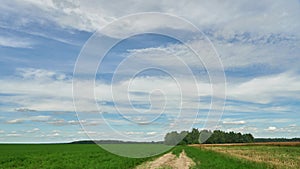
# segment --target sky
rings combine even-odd
[[[256,137],[300,137],[300,21],[300,0],[282,1],[278,0],[248,1],[183,1],[177,2],[165,0],[141,2],[134,0],[115,1],[43,0],[39,1],[29,0],[12,0],[1,2],[0,10],[0,142],[65,142],[90,139],[119,139],[141,141],[163,140],[165,133],[174,130],[188,130],[194,127],[246,133],[251,133]],[[224,103],[224,107],[212,107],[212,99],[220,105]],[[227,78],[219,81],[210,79],[222,75]],[[158,13],[167,14],[170,18],[159,17]],[[104,50],[112,43],[116,42],[109,51]],[[209,120],[218,122],[213,125],[206,125]],[[184,38],[180,39],[168,36],[168,34]],[[132,17],[126,20],[127,15],[138,14]],[[221,70],[224,74],[216,74]],[[197,56],[200,52],[200,61]],[[191,47],[198,48],[193,51]]]

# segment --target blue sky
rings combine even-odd
[[[178,16],[197,26],[212,43],[222,62],[226,76],[226,103],[223,114],[216,128],[227,131],[251,133],[256,137],[300,137],[300,35],[299,31],[300,1],[228,1],[224,2],[214,1],[185,1],[175,3],[171,1],[154,1],[143,3],[133,0],[119,2],[93,1],[46,0],[38,2],[32,0],[18,1],[1,2],[0,10],[0,142],[65,142],[89,138],[86,134],[95,139],[162,140],[165,133],[172,130],[189,129],[194,122],[193,127],[202,128],[205,123],[212,95],[207,73],[202,64],[188,61],[193,55],[182,42],[167,36],[155,34],[143,34],[123,39],[106,54],[97,72],[95,84],[95,97],[99,110],[91,109],[91,104],[95,104],[94,98],[86,98],[83,89],[79,99],[84,101],[83,107],[76,112],[73,102],[72,87],[73,70],[80,52],[89,38],[99,29],[123,16],[140,12],[161,12]],[[119,39],[112,35],[119,31],[152,30],[172,31],[189,36],[193,36],[189,29],[179,27],[166,28],[173,23],[161,23],[160,19],[154,20],[145,19],[144,24],[108,32],[107,40]],[[187,86],[195,85],[200,89],[199,97],[195,98],[192,91],[185,89],[184,102],[186,106],[182,108],[183,117],[175,122],[180,106],[180,92],[176,80]],[[161,65],[175,73],[175,80],[165,72],[153,69],[141,72],[134,78],[130,76],[136,69],[147,65]],[[184,70],[173,56],[180,56],[192,70],[197,80],[196,85],[188,77],[184,77]],[[125,63],[118,75],[116,81],[112,82],[112,78],[121,62]],[[157,107],[161,108],[165,103],[165,110],[162,114]],[[209,56],[205,47],[202,54]],[[123,98],[131,98],[130,102],[124,101]],[[115,93],[110,91],[112,83]],[[193,107],[198,101],[201,106]],[[132,85],[125,90],[124,85]]]

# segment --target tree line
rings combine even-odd
[[[300,142],[300,138],[255,138],[255,142]]]
[[[197,144],[201,143],[208,144],[212,144],[233,143],[250,143],[254,142],[254,138],[251,133],[245,134],[240,133],[240,132],[236,133],[232,131],[231,132],[227,132],[219,130],[212,131],[208,130],[203,130],[199,131],[198,129],[193,128],[192,131],[183,131],[179,133],[176,131],[171,132],[166,134],[164,139],[164,143],[168,145],[174,145]]]

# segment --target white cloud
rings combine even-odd
[[[52,79],[59,80],[66,80],[67,78],[67,76],[65,74],[52,71],[42,69],[26,68],[18,68],[17,70],[18,76],[19,74],[22,78],[27,79],[43,81],[48,80],[54,80]]]
[[[16,108],[15,111],[20,112],[32,112],[36,111],[36,110],[25,108]]]
[[[93,131],[79,131],[76,133],[81,134],[97,134],[97,132]]]
[[[125,134],[130,135],[141,135],[145,132],[135,132],[129,131],[131,132],[125,132]]]
[[[153,11],[170,13],[179,15],[187,19],[207,32],[208,36],[213,42],[221,55],[225,67],[248,66],[257,63],[266,63],[275,66],[290,66],[297,67],[298,63],[297,59],[299,51],[297,47],[299,42],[299,31],[300,25],[297,21],[300,12],[298,2],[292,1],[288,3],[276,1],[263,1],[259,3],[247,2],[232,2],[232,1],[220,3],[216,1],[204,2],[205,1],[180,2],[174,3],[170,1],[161,1],[145,3],[139,3],[134,0],[115,3],[114,4],[98,1],[78,1],[74,2],[66,1],[54,1],[50,0],[39,2],[29,0],[24,2],[20,2],[16,5],[2,5],[5,7],[11,6],[23,8],[33,8],[31,13],[42,11],[41,13],[35,16],[40,16],[45,20],[51,20],[57,23],[63,27],[68,26],[73,28],[93,31],[101,27],[107,23],[119,17],[137,12]],[[159,18],[154,20],[145,19],[145,23],[140,26],[160,26],[153,23],[158,22]],[[238,40],[239,43],[229,42],[233,39]],[[133,31],[139,27],[138,25],[133,25]],[[116,30],[124,33],[124,28]],[[28,10],[15,10],[21,13]],[[168,25],[164,22],[161,26]],[[279,41],[280,45],[275,44]],[[137,4],[133,6],[130,4]]]
[[[22,94],[2,101],[5,102],[14,102],[22,105],[27,108],[18,108],[15,110],[48,110],[73,111],[72,88],[71,81],[63,74],[57,73],[53,71],[49,71],[38,69],[19,69],[21,76],[22,74],[23,79],[14,80],[4,79],[0,80],[2,92],[7,93],[15,93]],[[288,72],[280,74],[255,78],[247,81],[238,82],[232,82],[227,84],[227,96],[232,99],[248,101],[259,103],[268,103],[272,101],[277,97],[298,98],[299,86],[300,82],[299,78],[294,73]],[[135,83],[138,88],[134,90],[143,91],[153,88],[153,82],[160,87],[167,86],[163,89],[168,93],[174,96],[174,94],[178,93],[176,85],[171,88],[172,83],[170,80],[161,78],[154,77],[152,78],[146,78],[136,79]],[[101,96],[100,100],[107,101],[111,101],[110,85],[101,84],[97,84],[96,89],[97,95]],[[210,84],[201,82],[197,85],[203,96],[210,95]],[[127,91],[122,91],[122,86],[129,82],[128,81],[116,87],[117,90],[119,88],[118,94],[123,95],[127,97]],[[185,86],[189,86],[193,83],[185,79],[183,79]],[[90,98],[86,98],[86,107],[88,107],[89,101],[91,104]],[[86,95],[84,90],[82,90],[82,99]],[[180,70],[175,64],[174,69]],[[133,96],[137,99],[142,96]],[[185,87],[188,89],[194,89],[191,87]],[[146,62],[147,63],[151,62],[151,59]],[[38,102],[34,100],[38,98]],[[156,100],[159,102],[162,100]]]
[[[83,120],[71,120],[67,122],[68,124],[75,125],[79,125],[81,124],[85,126],[95,126],[103,124],[105,122],[101,119],[97,120],[98,119],[87,119]]]
[[[278,132],[288,134],[295,133],[299,133],[299,126],[292,126],[288,125],[286,126],[279,127],[271,126],[267,127],[269,128],[264,129],[265,131]]]
[[[13,11],[11,5],[18,9],[29,9],[27,10],[15,10],[23,14],[27,14],[33,18],[34,14],[39,14],[36,20],[50,20],[55,22],[63,27],[70,27],[83,30],[95,30],[114,20],[119,17],[138,12],[163,12],[178,15],[191,21],[200,27],[220,27],[226,30],[253,31],[268,32],[297,32],[300,23],[296,22],[299,15],[299,2],[295,0],[288,3],[281,1],[260,1],[259,3],[242,1],[237,2],[233,1],[220,2],[218,1],[192,1],[186,2],[160,1],[143,2],[132,0],[111,2],[94,0],[86,1],[70,1],[66,0],[60,1],[53,0],[37,1],[28,0],[21,2],[6,2],[2,7],[4,11]],[[150,20],[145,20],[145,23],[154,22]]]
[[[67,124],[65,123],[67,122],[63,119],[54,119],[56,120],[52,120],[46,123],[59,126]]]
[[[1,99],[1,102],[6,103],[16,103],[23,106],[20,108],[16,108],[16,111],[23,111],[34,110],[38,111],[47,110],[73,111],[72,88],[72,83],[70,79],[65,79],[66,77],[64,74],[56,73],[52,71],[48,71],[39,69],[33,69],[18,69],[18,74],[22,75],[22,78],[6,79],[1,79],[1,87],[0,92],[7,93],[15,93],[19,95],[9,98]]]
[[[158,132],[147,132],[146,135],[155,136],[157,133]]]
[[[118,65],[119,72],[116,73],[122,73],[131,75],[132,71],[137,72],[135,71],[143,68],[152,67],[158,68],[176,77],[176,75],[191,76],[191,71],[196,74],[196,71],[203,71],[207,69],[210,70],[218,65],[214,62],[217,55],[212,49],[211,44],[206,40],[197,40],[182,44],[171,44],[164,46],[155,47],[149,48],[128,50],[128,54],[126,55],[126,59]],[[217,67],[220,72],[222,67]],[[198,52],[199,56],[194,53],[196,51]],[[189,47],[193,47],[192,51]]]
[[[47,124],[49,124],[57,126],[74,125],[79,125],[81,124],[85,126],[95,126],[99,125],[104,124],[104,121],[102,119],[96,120],[98,119],[89,119],[87,118],[83,120],[70,120],[68,121],[64,119],[52,119],[48,121],[47,120]],[[83,118],[82,116],[81,118]]]
[[[77,125],[81,123],[84,123],[85,121],[86,120],[81,121],[75,120],[71,120],[69,121],[68,122],[68,123],[73,125]]]
[[[61,135],[58,133],[51,133],[53,134],[48,134],[45,136],[50,137],[59,137]]]
[[[222,124],[227,125],[242,125],[247,123],[243,120],[239,121],[223,121]]]
[[[43,134],[37,134],[36,137],[49,138],[59,138],[59,137],[64,139],[67,138],[67,131],[66,133],[62,133],[62,131],[60,130],[52,130],[52,131],[45,133],[43,131]]]
[[[273,34],[271,33],[267,35],[261,34],[258,35],[254,34],[245,35],[245,34],[240,35],[233,33],[232,38],[228,37],[223,38],[215,37],[218,32],[213,32],[210,37],[216,50],[220,56],[220,60],[224,69],[233,71],[237,68],[241,69],[258,65],[264,65],[265,67],[276,68],[280,67],[280,71],[293,70],[297,70],[299,64],[298,57],[299,50],[298,45],[300,38],[292,37],[287,37],[290,35]],[[183,74],[183,73],[187,74],[185,67],[192,68],[196,70],[210,70],[216,66],[214,58],[218,56],[212,50],[211,52],[212,46],[205,40],[196,40],[198,41],[193,41],[183,44],[171,44],[166,46],[162,46],[150,48],[129,50],[124,63],[121,63],[128,68],[124,69],[119,68],[126,74],[139,68],[155,65],[155,67],[162,67],[169,71]],[[191,46],[200,54],[198,58],[186,45]],[[230,42],[238,36],[241,36],[242,40],[235,42]],[[255,41],[265,41],[260,43]],[[185,65],[181,62],[182,61],[187,64]],[[232,74],[228,74],[227,76],[232,76]],[[249,42],[243,42],[245,41],[251,41]]]
[[[37,116],[32,116],[26,119],[25,117],[26,120],[30,120],[36,122],[44,122],[48,121],[53,117],[49,116],[46,116],[41,115]]]
[[[260,128],[255,126],[243,126],[235,128],[227,128],[223,126],[221,126],[220,129],[223,130],[227,131],[228,132],[232,131],[237,132],[246,133],[250,133],[255,135],[256,134],[260,131]]]
[[[2,134],[6,132],[4,130],[0,130],[0,134]]]
[[[77,4],[72,2],[64,1],[49,0],[41,1],[36,1],[28,0],[26,1],[17,1],[5,2],[1,7],[2,11],[9,12],[12,16],[17,16],[16,21],[14,24],[18,27],[22,27],[27,24],[34,22],[41,23],[39,24],[44,24],[48,21],[56,23],[62,27],[74,28],[82,30],[89,30],[89,31],[97,29],[100,26],[108,23],[107,19],[111,18],[108,16],[103,16],[99,10],[95,8],[87,8],[81,4]],[[14,8],[10,7],[14,5]],[[27,16],[26,18],[23,16]]]
[[[72,85],[70,80],[48,80],[45,82],[42,80],[16,79],[12,80],[4,79],[0,81],[1,86],[0,91],[6,93],[13,93],[18,95],[1,99],[1,102],[6,103],[23,105],[28,110],[51,111],[74,111],[72,93]],[[233,82],[227,84],[227,98],[239,101],[249,101],[255,103],[261,103],[265,104],[273,102],[280,97],[299,99],[299,92],[300,80],[297,75],[290,72],[286,72],[281,74],[261,77],[252,79],[247,81]],[[144,104],[153,104],[159,106],[156,108],[161,108],[160,104],[164,102],[164,98],[160,97],[152,97],[149,101],[149,95],[153,89],[161,89],[167,97],[166,109],[174,111],[179,106],[180,100],[180,93],[175,82],[174,84],[169,78],[155,77],[145,77],[143,78],[136,78],[131,85],[130,92],[131,90],[130,98],[133,103]],[[184,104],[185,113],[194,112],[198,109],[194,106],[195,95],[192,84],[195,83],[181,77],[181,81],[185,87]],[[128,98],[127,87],[125,91],[123,87],[129,85],[129,81],[124,81],[115,84],[115,91],[118,95],[119,107],[123,111],[128,112],[133,111],[129,104],[124,104]],[[225,108],[229,111],[256,111],[260,110],[277,112],[286,111],[291,111],[290,107],[283,106],[279,107],[262,107],[245,106],[241,108],[240,105],[232,104]],[[98,101],[112,102],[112,94],[109,85],[100,82],[96,84],[95,93]],[[98,112],[93,103],[94,100],[86,96],[85,90],[80,90],[80,99],[86,100],[82,110]],[[199,97],[210,96],[210,84],[200,81],[196,85],[199,89],[200,93]],[[102,111],[109,112],[114,111],[113,105],[101,105]],[[199,108],[208,109],[210,104],[202,101]],[[49,123],[64,125],[68,121],[49,121]],[[25,119],[14,119],[7,123],[20,123]],[[144,92],[145,95],[134,94],[134,92]],[[45,118],[42,120],[49,120],[49,117],[35,117],[38,118]],[[152,109],[155,111],[160,112],[160,109]],[[39,120],[33,118],[30,120]],[[141,109],[137,111],[145,111]],[[72,121],[69,123],[77,123]]]
[[[24,136],[22,134],[14,133],[10,133],[5,136],[10,137],[19,137]]]
[[[276,131],[277,129],[277,127],[273,126],[271,126],[266,129],[264,130],[269,131]]]
[[[285,72],[277,75],[272,75],[255,78],[245,82],[237,83],[228,83],[227,92],[227,97],[232,99],[244,101],[248,101],[256,103],[261,103],[265,104],[276,100],[276,98],[282,97],[292,99],[299,99],[299,95],[300,91],[299,87],[300,85],[300,79],[298,75],[289,72]]]
[[[34,128],[30,130],[25,131],[28,133],[35,133],[41,130],[38,128]]]
[[[53,130],[50,132],[55,133],[61,133],[61,130]]]
[[[25,121],[40,122],[45,122],[51,119],[51,116],[46,116],[41,115],[37,116],[32,116],[28,117],[20,118],[9,120],[6,121],[6,123],[10,124],[14,124],[23,123]]]
[[[29,41],[31,40],[19,38],[13,37],[6,37],[0,36],[0,46],[16,48],[32,48],[33,46],[33,42]]]
[[[6,121],[6,123],[11,124],[16,124],[21,123],[25,120],[23,119],[14,119]]]

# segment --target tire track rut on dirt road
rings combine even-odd
[[[195,162],[187,156],[184,150],[180,153],[179,157],[175,157],[177,156],[171,153],[168,153],[158,158],[153,161],[151,161],[144,163],[136,168],[137,169],[154,169],[163,168],[182,169],[188,169],[195,165]]]

